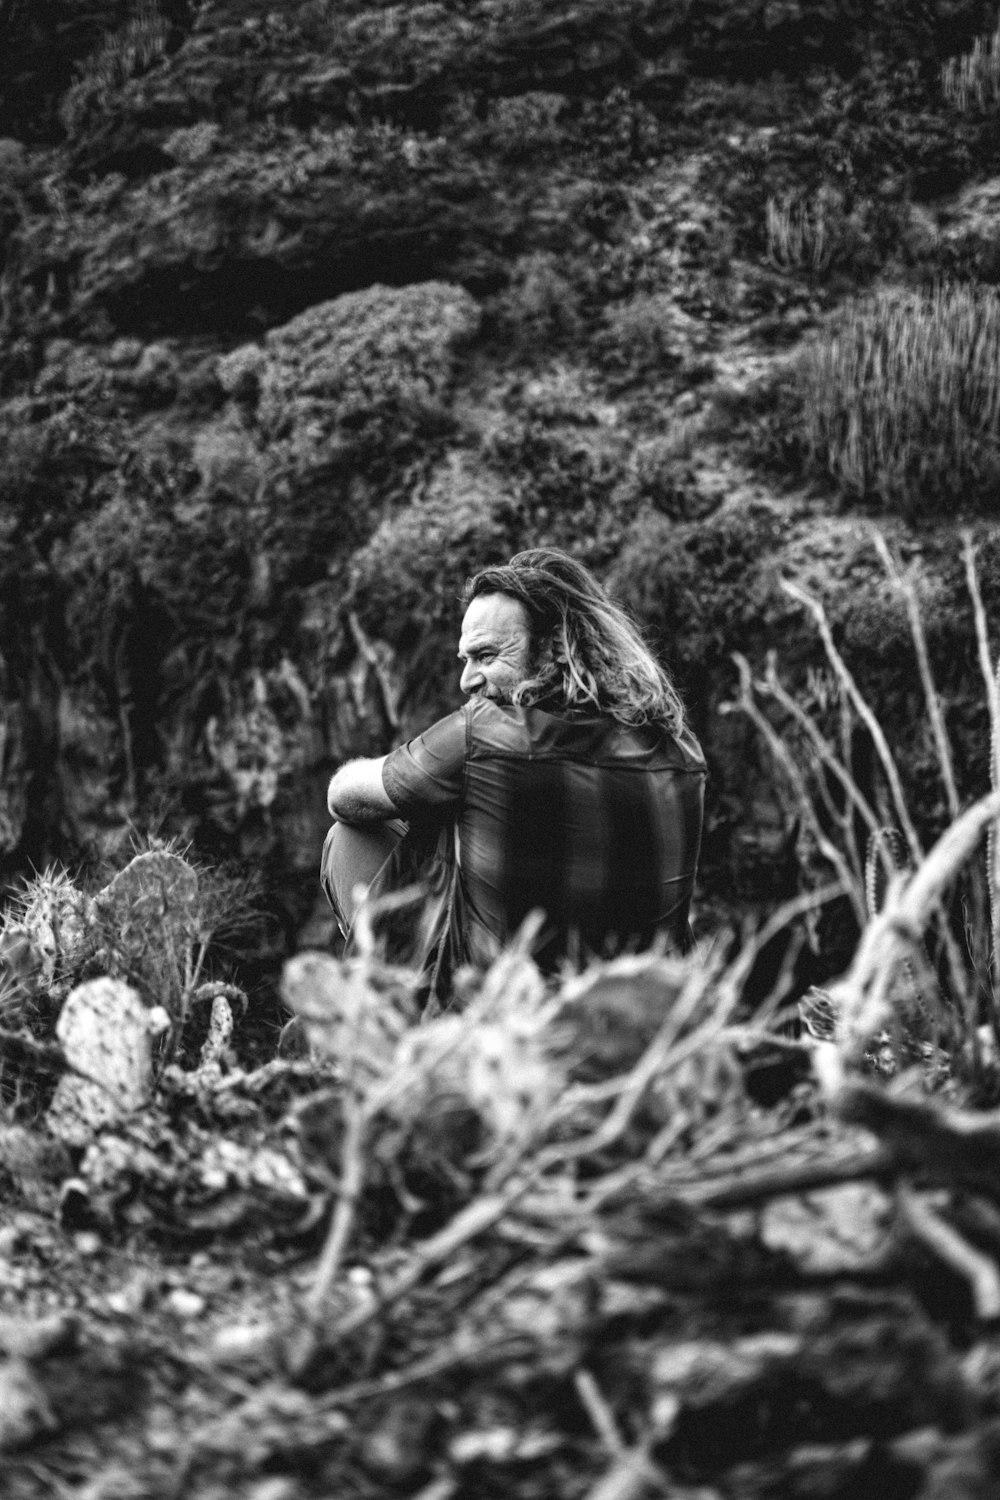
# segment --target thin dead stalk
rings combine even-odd
[[[846,1183],[892,1175],[897,1165],[891,1149],[882,1146],[862,1150],[839,1161],[818,1161],[798,1166],[780,1166],[756,1173],[744,1170],[721,1179],[672,1189],[670,1195],[693,1207],[721,1211],[750,1207],[775,1198],[806,1193]]]
[[[652,1465],[650,1458],[652,1439],[647,1439],[635,1449],[628,1450],[615,1459],[610,1469],[587,1493],[585,1500],[639,1500],[648,1493],[651,1485],[660,1493],[666,1495],[673,1493],[663,1474]]]
[[[900,593],[906,606],[906,610],[943,784],[945,789],[950,819],[956,818],[961,810],[950,745],[940,699],[933,677],[923,620],[915,587],[911,577],[902,574],[881,532],[875,531],[873,543],[891,581]]]
[[[896,1199],[900,1217],[916,1240],[966,1281],[969,1287],[976,1315],[980,1320],[994,1320],[1000,1317],[1000,1274],[994,1260],[972,1247],[956,1229],[941,1218],[926,1201],[913,1192],[906,1183],[899,1183]]]
[[[471,1367],[480,1370],[496,1363],[504,1363],[522,1353],[526,1355],[531,1352],[531,1342],[523,1335],[505,1334],[493,1340],[471,1341],[467,1336],[401,1369],[388,1372],[382,1376],[355,1382],[323,1394],[323,1409],[328,1410],[397,1393],[460,1368]]]
[[[879,825],[877,814],[859,787],[850,767],[849,737],[850,704],[841,694],[842,743],[839,754],[828,742],[811,716],[783,686],[778,677],[773,655],[769,655],[764,681],[756,683],[757,689],[773,699],[806,736],[819,764],[840,787],[845,796],[843,806],[838,808],[821,778],[818,782],[818,791],[823,806],[840,831],[853,869],[860,873],[863,862],[854,831],[855,814],[861,817],[870,833]]]
[[[756,704],[749,664],[738,654],[735,659],[740,676],[741,695],[737,707],[746,714],[761,734],[793,789],[799,809],[814,837],[821,854],[833,868],[852,902],[859,925],[863,925],[865,914],[857,872],[853,872],[843,854],[825,832],[816,814],[815,804],[804,777],[788,746]]]
[[[731,1013],[762,950],[778,935],[799,918],[850,892],[841,879],[829,884],[801,894],[781,904],[771,915],[759,930],[746,939],[734,961],[720,978],[719,983],[732,993],[735,1000],[724,1008]],[[758,1028],[762,1030],[767,1012],[761,1010],[757,1011]]]
[[[784,579],[782,586],[787,594],[805,607],[812,615],[822,640],[825,652],[854,708],[870,735],[890,789],[896,816],[905,836],[914,863],[922,858],[922,847],[908,810],[899,772],[879,721],[861,691],[835,644],[825,610],[821,602],[797,584]]]
[[[331,1289],[339,1272],[352,1231],[365,1180],[365,1151],[368,1121],[365,1112],[353,1108],[346,1119],[341,1154],[341,1174],[338,1194],[329,1232],[320,1257],[312,1287],[306,1304],[307,1328],[314,1333],[322,1318]]]
[[[475,1200],[462,1210],[441,1230],[420,1246],[409,1264],[379,1295],[376,1302],[358,1309],[337,1321],[328,1331],[324,1342],[336,1342],[354,1335],[415,1289],[429,1272],[452,1257],[458,1250],[494,1226],[509,1210],[530,1185],[531,1178],[521,1178],[509,1185],[505,1192]],[[291,1367],[294,1374],[301,1375],[306,1367],[294,1362]]]
[[[975,562],[976,550],[970,533],[963,533],[963,558],[965,565],[967,585],[972,603],[979,662],[990,720],[990,770],[991,786],[994,791],[1000,789],[1000,661],[995,669],[990,646],[988,628]],[[992,953],[991,971],[993,994],[1000,995],[1000,841],[996,834],[996,828],[991,826],[987,849],[987,884],[991,923]]]
[[[842,1010],[846,1059],[861,1051],[869,1038],[891,1018],[892,1008],[887,995],[900,961],[919,948],[930,913],[939,905],[942,892],[954,879],[975,848],[988,824],[1000,815],[1000,792],[993,792],[977,801],[949,826],[906,883],[891,886],[884,910],[867,924],[849,973],[830,990]]]
[[[549,1147],[538,1156],[537,1163],[540,1169],[599,1154],[618,1142],[628,1128],[651,1083],[669,1075],[723,1032],[728,1008],[682,1041],[677,1041],[683,1026],[704,997],[704,985],[699,984],[688,987],[688,1005],[682,1005],[683,993],[671,1014],[630,1073],[587,1090],[588,1099],[597,1102],[598,1096],[614,1100],[611,1111],[594,1131],[573,1141]],[[570,1110],[578,1108],[583,1094],[582,1089],[574,1095]],[[730,1003],[735,1004],[735,994]]]
[[[650,1460],[654,1436],[650,1435],[634,1447],[629,1447],[620,1433],[614,1414],[590,1371],[583,1369],[574,1374],[574,1383],[580,1402],[611,1461],[611,1466],[598,1482],[588,1491],[587,1500],[638,1500],[652,1484],[661,1494],[669,1492],[665,1477]]]

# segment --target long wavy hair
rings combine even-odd
[[[677,735],[685,724],[684,706],[666,671],[656,662],[635,625],[585,567],[557,549],[536,548],[519,553],[504,565],[482,569],[467,581],[462,600],[467,605],[478,596],[501,592],[519,601],[528,613],[534,674],[515,688],[513,702],[527,704],[552,701],[561,708],[587,708],[609,714],[625,726],[662,723]]]

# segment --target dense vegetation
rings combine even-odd
[[[717,714],[736,683],[730,655],[778,649],[796,681],[817,668],[816,645],[779,577],[795,577],[825,597],[855,671],[890,708],[891,729],[914,762],[907,674],[862,519],[876,518],[921,571],[936,601],[929,638],[950,713],[973,716],[955,515],[989,533],[995,490],[996,111],[989,89],[991,7],[973,0],[895,7],[815,0],[787,4],[483,0],[473,7],[299,3],[24,5],[3,5],[0,325],[0,693],[4,709],[0,858],[7,883],[55,858],[81,867],[121,855],[135,826],[192,841],[200,855],[250,864],[262,874],[278,952],[310,913],[326,774],[343,754],[381,749],[451,703],[456,594],[467,571],[534,541],[567,546],[596,568],[638,614],[676,672],[713,765],[704,865],[706,900],[763,904],[797,885],[769,768],[750,730]],[[965,747],[963,796],[983,785],[986,747]],[[997,601],[990,564],[983,573],[987,610]]]

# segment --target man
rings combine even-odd
[[[409,933],[413,959],[427,971],[431,990],[439,992],[457,963],[487,964],[531,910],[545,913],[536,955],[547,968],[562,959],[647,945],[659,936],[678,949],[687,946],[689,908],[701,835],[705,761],[685,722],[680,698],[629,620],[585,568],[556,549],[520,552],[506,566],[484,569],[468,581],[458,654],[466,705],[385,757],[348,762],[330,780],[327,805],[335,822],[323,851],[322,883],[346,932],[355,917],[360,886],[374,902],[421,876],[434,892],[430,924]]]

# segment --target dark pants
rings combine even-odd
[[[367,889],[408,830],[407,824],[400,819],[361,825],[334,823],[325,840],[321,862],[321,883],[337,917],[342,933],[347,936]]]

